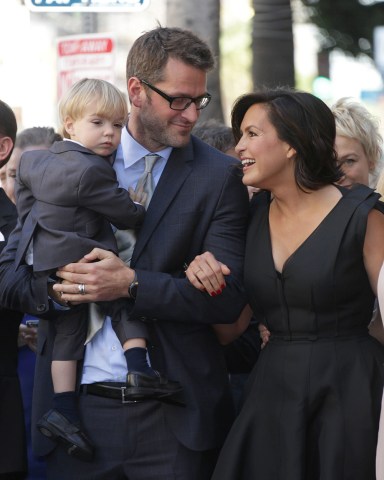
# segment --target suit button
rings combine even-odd
[[[148,319],[144,316],[143,316],[139,318],[141,319],[140,320],[144,322]]]
[[[45,304],[41,304],[37,306],[37,310],[38,312],[42,312],[46,310],[46,306]]]

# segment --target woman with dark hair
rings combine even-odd
[[[310,94],[291,90],[278,89],[244,95],[235,103],[232,114],[232,125],[237,142],[236,149],[243,166],[243,183],[263,190],[253,198],[247,238],[245,265],[245,283],[251,307],[271,333],[268,344],[262,351],[251,375],[246,400],[221,452],[212,480],[374,480],[376,446],[383,386],[384,349],[368,332],[376,291],[378,275],[384,258],[384,216],[377,209],[378,195],[366,186],[358,185],[349,189],[336,185],[341,176],[334,149],[335,121],[332,112],[322,101]],[[189,265],[187,276],[196,287],[210,292],[210,285],[224,281],[217,272],[226,268],[206,252]]]

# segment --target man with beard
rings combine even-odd
[[[242,283],[243,257],[248,201],[236,161],[190,135],[202,108],[207,106],[211,97],[206,89],[207,74],[215,64],[209,46],[192,33],[181,29],[160,27],[144,34],[135,41],[128,55],[126,72],[130,114],[114,163],[120,186],[134,189],[145,169],[151,178],[153,194],[140,232],[118,232],[120,258],[108,251],[94,248],[80,263],[66,265],[56,273],[62,282],[48,287],[41,282],[32,282],[29,268],[22,268],[15,273],[12,269],[18,234],[16,230],[1,263],[0,300],[11,306],[18,304],[32,313],[55,314],[53,302],[71,306],[81,303],[108,302],[123,304],[123,315],[146,322],[151,334],[149,354],[152,367],[180,383],[183,389],[183,398],[161,397],[163,377],[146,379],[127,376],[127,364],[108,317],[87,345],[79,388],[79,406],[84,429],[95,443],[95,459],[89,464],[68,456],[37,432],[35,436],[35,452],[47,458],[48,478],[56,480],[64,479],[209,480],[218,454],[233,419],[233,408],[222,350],[210,325],[216,323],[233,323],[246,303]],[[231,269],[226,281],[212,296],[191,287],[184,273],[187,264],[205,249],[211,251]],[[51,402],[52,394],[48,379],[52,342],[49,321],[46,328],[39,328],[34,418],[38,418]],[[141,387],[146,386],[147,382],[160,393],[157,399],[140,397]],[[125,391],[133,388],[138,394],[138,401],[126,400]],[[156,155],[152,174],[146,166],[145,157]],[[129,251],[132,236],[136,241],[132,256]],[[204,271],[195,273],[204,277]]]

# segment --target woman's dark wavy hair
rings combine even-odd
[[[336,133],[335,120],[332,112],[325,103],[313,95],[308,93],[286,88],[266,89],[256,92],[243,95],[236,100],[231,113],[232,128],[237,143],[241,137],[241,123],[248,109],[255,104],[263,104],[266,108],[269,120],[276,130],[279,139],[289,144],[297,153],[295,160],[295,176],[296,182],[301,189],[316,190],[325,185],[336,182],[341,178],[342,174],[336,162],[337,156],[334,147]]]

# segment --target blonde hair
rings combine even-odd
[[[372,166],[371,173],[375,174],[380,162],[382,151],[382,146],[383,140],[379,130],[379,123],[377,118],[372,115],[361,103],[354,101],[350,98],[345,97],[338,100],[331,108],[335,118],[336,124],[336,134],[350,138],[355,139],[360,142],[369,161]]]
[[[64,95],[59,103],[59,117],[61,125],[61,131],[64,138],[71,138],[66,131],[64,125],[65,120],[68,116],[75,120],[83,117],[85,108],[91,103],[97,100],[96,114],[108,119],[115,118],[120,118],[125,122],[128,117],[128,112],[127,101],[123,93],[109,82],[99,79],[92,79],[84,78],[73,85]]]

